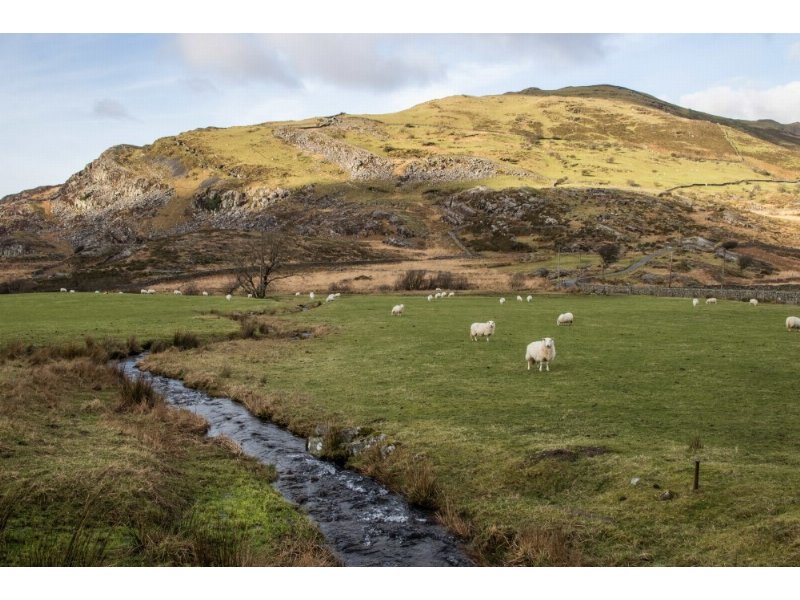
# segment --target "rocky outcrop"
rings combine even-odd
[[[387,180],[392,178],[394,166],[393,161],[378,156],[368,151],[334,139],[317,130],[302,129],[285,127],[275,129],[274,134],[280,139],[299,148],[305,152],[322,156],[328,161],[335,164],[350,175],[353,180]]]
[[[61,231],[76,249],[84,251],[110,244],[132,243],[141,237],[137,227],[142,218],[153,216],[174,197],[176,191],[163,180],[163,169],[154,165],[151,173],[140,165],[137,169],[124,165],[136,148],[131,146],[117,146],[108,150],[78,173],[69,178],[54,196],[51,204],[53,216],[59,221]]]
[[[482,179],[495,176],[499,173],[498,167],[491,161],[480,158],[465,156],[435,155],[430,157],[411,161],[405,165],[400,176],[400,180],[406,182],[438,182]]]
[[[532,176],[528,172],[518,169],[501,168],[492,161],[477,157],[456,155],[432,154],[426,157],[409,160],[392,159],[379,156],[362,148],[345,143],[326,134],[323,127],[308,129],[284,127],[273,131],[277,137],[307,153],[318,155],[335,164],[348,173],[352,180],[394,180],[405,183],[430,182],[465,181],[481,179],[503,174],[519,176]]]
[[[135,211],[139,214],[153,214],[174,196],[174,190],[160,177],[161,173],[157,172],[148,177],[141,169],[135,170],[122,164],[118,158],[126,159],[135,148],[128,146],[117,146],[109,149],[83,169],[68,179],[55,196],[53,204],[53,214],[67,218],[75,216],[92,216],[129,211]]]

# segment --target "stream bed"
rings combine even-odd
[[[457,539],[435,522],[431,515],[411,507],[403,499],[372,479],[315,457],[306,451],[306,440],[292,434],[281,427],[252,415],[245,407],[232,399],[212,397],[201,391],[188,388],[180,381],[139,370],[136,365],[140,357],[134,357],[121,362],[121,366],[129,376],[146,378],[169,404],[203,416],[209,423],[208,436],[226,435],[239,444],[244,453],[276,468],[279,477],[273,485],[285,498],[299,506],[316,524],[335,553],[345,566],[472,566]]]

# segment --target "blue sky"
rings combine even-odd
[[[800,34],[581,34],[553,33],[549,34],[257,34],[143,34],[0,34],[0,196],[38,185],[61,183],[111,145],[123,143],[142,145],[161,137],[198,127],[236,125],[338,113],[391,113],[429,99],[456,94],[484,95],[536,86],[547,89],[571,85],[606,83],[633,88],[671,102],[725,116],[751,119],[770,118],[783,122],[800,121]]]

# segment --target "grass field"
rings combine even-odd
[[[0,295],[0,345],[18,339],[34,344],[49,344],[84,340],[84,336],[124,340],[134,334],[140,341],[169,339],[178,330],[190,331],[203,338],[221,337],[238,329],[237,323],[209,311],[254,310],[268,309],[276,305],[273,301],[235,297],[229,302],[222,296],[175,296],[163,294],[149,296],[136,294],[42,293],[22,296]]]
[[[202,386],[251,401],[260,395],[267,411],[306,433],[318,422],[368,426],[381,432],[431,466],[442,495],[437,501],[451,525],[471,540],[473,550],[487,562],[507,564],[677,565],[796,564],[800,558],[800,514],[793,491],[800,482],[796,374],[800,337],[786,332],[782,322],[794,307],[727,302],[693,309],[689,300],[615,297],[538,297],[530,304],[512,301],[501,307],[495,297],[455,297],[432,304],[419,297],[349,297],[295,317],[310,325],[330,324],[334,331],[311,340],[232,341],[198,351],[161,353],[148,364]],[[523,360],[526,343],[544,336],[555,337],[558,354],[550,373],[527,372]],[[471,321],[496,320],[497,333],[490,342],[469,342],[467,332]],[[555,317],[566,309],[576,313],[573,329],[555,327]],[[694,457],[702,459],[700,491],[691,492]],[[392,319],[388,311],[397,300],[406,303],[406,316]],[[658,500],[667,489],[677,496],[671,501]]]
[[[795,401],[800,336],[785,331],[783,321],[798,307],[734,302],[692,308],[690,300],[625,297],[537,296],[532,303],[517,303],[512,292],[502,307],[496,297],[458,296],[429,304],[422,296],[346,296],[312,311],[278,316],[254,315],[271,333],[268,338],[224,340],[193,350],[171,350],[149,356],[147,365],[217,393],[230,395],[306,434],[318,424],[338,426],[360,425],[385,434],[399,449],[383,462],[374,456],[355,458],[355,464],[407,492],[410,478],[428,473],[436,482],[428,500],[438,509],[445,523],[465,537],[478,560],[488,564],[563,565],[795,565],[800,561],[800,514],[795,491],[800,483],[800,408]],[[204,298],[132,296],[124,299],[129,312],[141,315],[141,329],[171,331],[208,322],[198,317]],[[62,295],[20,295],[0,298],[5,314],[35,315],[34,305],[45,300],[52,319],[72,307],[73,333],[82,335],[87,324],[110,331],[95,305]],[[549,372],[526,371],[524,357],[526,344],[545,336],[555,337],[558,354]],[[495,319],[498,333],[487,343],[468,341],[469,323]],[[574,328],[556,328],[555,316],[568,310],[576,314]],[[3,340],[25,330],[24,323],[3,320]],[[700,490],[691,492],[694,458],[701,459]],[[305,329],[316,333],[305,341],[280,334]],[[403,318],[388,316],[397,301],[407,305]],[[123,333],[144,336],[135,326]],[[29,339],[41,339],[42,324]],[[669,489],[674,499],[658,499]],[[152,299],[163,314],[154,315]],[[159,328],[146,320],[159,318]]]
[[[314,526],[271,487],[275,470],[245,457],[231,440],[205,439],[206,421],[193,415],[169,409],[157,398],[132,404],[124,381],[107,364],[102,344],[82,341],[85,334],[123,344],[139,332],[143,339],[168,341],[176,330],[193,330],[207,340],[238,329],[230,319],[199,319],[200,308],[236,306],[240,301],[201,298],[37,294],[0,297],[0,566],[190,565],[195,566],[328,565],[337,563]]]

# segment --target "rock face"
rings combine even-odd
[[[336,140],[315,129],[277,128],[274,133],[280,139],[299,148],[304,152],[320,155],[328,161],[333,163],[349,174],[353,180],[387,180],[392,178],[394,165],[391,160],[380,157],[366,150]]]
[[[118,156],[128,154],[134,148],[126,146],[117,146],[106,151],[98,158],[66,181],[54,198],[53,213],[65,217],[106,215],[131,209],[140,212],[154,213],[174,196],[174,190],[160,177],[161,173],[155,172],[150,178],[125,166],[117,160]]]
[[[137,219],[153,215],[174,197],[175,191],[162,179],[163,173],[154,165],[152,175],[148,176],[123,165],[120,160],[128,157],[136,148],[128,146],[117,146],[108,150],[82,170],[69,178],[53,197],[52,206],[52,215],[60,220],[64,236],[77,248],[86,249],[108,244],[132,243],[141,235],[136,229]]]
[[[274,130],[274,134],[280,139],[295,146],[304,152],[320,156],[344,170],[354,180],[396,180],[404,183],[456,181],[481,179],[503,174],[522,176],[532,175],[519,169],[500,168],[492,161],[478,157],[435,154],[422,158],[408,160],[392,159],[379,156],[364,149],[345,143],[326,134],[323,128],[307,129],[285,127]]]

